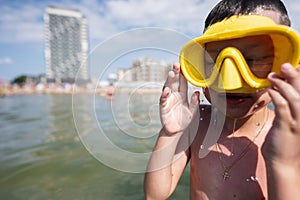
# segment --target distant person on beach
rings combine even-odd
[[[107,89],[107,98],[111,100],[113,97],[115,93],[115,88],[112,83],[110,83]]]
[[[221,0],[211,11],[206,19],[204,35],[193,42],[184,47],[183,52],[187,56],[194,53],[193,57],[185,63],[181,59],[181,66],[176,62],[164,85],[160,100],[160,116],[163,127],[160,132],[151,157],[149,161],[144,184],[146,199],[168,199],[172,194],[188,162],[190,167],[190,199],[219,199],[223,200],[234,199],[281,199],[286,200],[299,199],[300,192],[300,67],[290,63],[299,63],[299,50],[298,35],[289,29],[290,21],[284,4],[279,0]],[[211,105],[201,105],[198,91],[193,93],[189,103],[187,93],[187,76],[189,81],[200,85]],[[186,66],[203,60],[204,65],[193,71]],[[197,54],[195,42],[205,48],[206,52],[202,54]],[[276,111],[268,109],[268,104],[272,101]],[[227,71],[223,72],[226,65]]]

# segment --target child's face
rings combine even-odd
[[[252,73],[261,78],[266,78],[272,68],[273,61],[274,55],[274,50],[272,41],[270,37],[266,35],[262,35],[260,36],[252,36],[236,39],[228,40],[224,41],[212,42],[206,45],[206,51],[208,52],[209,56],[206,57],[206,61],[210,59],[215,60],[221,50],[227,47],[234,47],[240,50],[247,62]],[[268,94],[265,89],[251,94],[227,93],[220,93],[210,90],[209,94],[211,103],[228,116],[232,118],[242,118],[250,115],[254,113],[259,109],[267,105],[271,100]],[[272,18],[276,23],[279,23],[279,18],[277,12],[273,11],[265,11],[259,10],[258,14]],[[210,74],[209,64],[206,70]]]
[[[274,52],[272,40],[269,36],[264,35],[260,36],[251,36],[243,38],[214,42],[207,44],[206,49],[209,55],[206,60],[210,58],[215,60],[218,55],[219,51],[227,47],[234,47],[240,50],[244,57],[252,73],[261,78],[266,78],[272,69],[274,56]],[[220,110],[224,113],[226,107],[226,115],[233,118],[242,118],[247,116],[255,112],[258,108],[266,105],[270,102],[270,98],[265,89],[254,93],[249,94],[235,93],[221,93],[211,90],[210,93],[211,98],[213,98],[212,104],[216,104]],[[205,69],[209,73],[210,69]],[[206,68],[213,67],[208,65]]]

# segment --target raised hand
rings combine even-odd
[[[269,89],[269,93],[274,103],[276,116],[275,117],[273,125],[266,138],[262,150],[263,155],[266,163],[268,175],[268,187],[269,199],[298,199],[300,192],[300,65],[295,69],[289,64],[284,64],[281,68],[281,72],[284,78],[280,78],[274,73],[268,75],[273,87]]]
[[[289,64],[284,64],[281,68],[281,72],[284,78],[282,79],[277,76],[273,73],[269,75],[269,79],[272,83],[273,87],[269,89],[269,93],[272,98],[275,108],[276,117],[273,126],[269,132],[268,136],[267,136],[265,145],[263,151],[267,154],[268,158],[266,159],[272,159],[272,161],[288,164],[295,165],[297,160],[300,167],[300,97],[300,65],[295,69]]]
[[[166,134],[171,135],[181,131],[185,130],[191,122],[196,113],[199,106],[199,91],[193,93],[189,104],[187,94],[188,88],[187,81],[181,73],[180,71],[180,67],[179,63],[173,63],[173,71],[169,71],[168,77],[165,83],[160,100],[160,113],[161,121],[164,130]]]

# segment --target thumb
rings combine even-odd
[[[193,117],[199,108],[199,101],[200,103],[199,99],[200,93],[201,92],[197,91],[193,93],[191,97],[191,100],[189,105],[189,109],[190,111],[193,115]]]

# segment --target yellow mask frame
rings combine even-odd
[[[207,43],[241,38],[251,36],[268,35],[272,39],[274,48],[274,59],[272,69],[272,71],[281,76],[280,67],[283,63],[290,62],[295,68],[300,60],[300,41],[298,33],[290,27],[276,24],[271,18],[255,15],[243,15],[241,16],[233,16],[220,22],[214,24],[209,27],[202,36],[194,39],[184,45],[180,54],[180,60],[181,70],[186,79],[193,85],[199,87],[211,87],[218,91],[230,91],[236,93],[250,93],[263,88],[270,86],[270,81],[266,78],[260,78],[255,76],[250,70],[243,56],[238,49],[226,47],[222,54],[232,59],[230,59],[238,70],[238,72],[243,80],[233,81],[237,77],[231,76],[232,79],[228,80],[227,76],[222,73],[220,74],[224,60],[220,59],[217,59],[212,73],[208,79],[205,75],[204,62],[204,56],[205,46]],[[222,83],[216,83],[218,76],[225,79],[221,80]],[[235,70],[234,67],[230,69]]]

